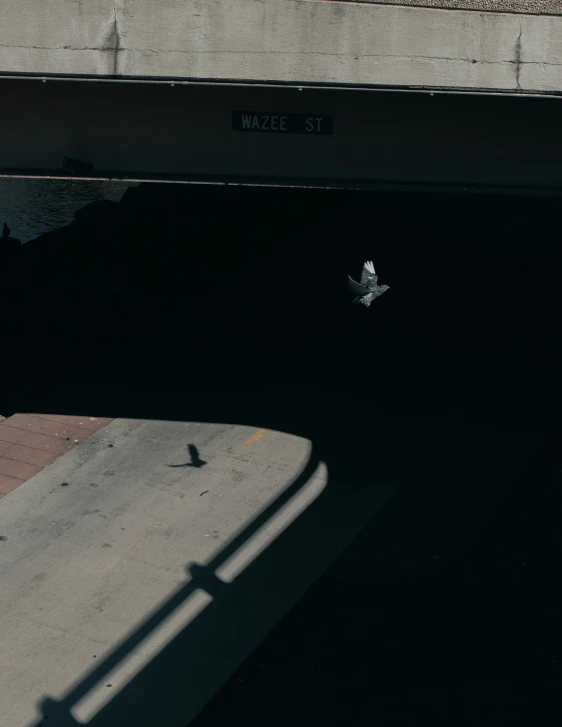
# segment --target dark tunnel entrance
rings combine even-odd
[[[558,198],[503,195],[279,189],[250,187],[145,184],[129,188],[121,203],[101,200],[77,212],[74,224],[46,234],[17,249],[3,245],[3,291],[4,371],[12,384],[4,391],[4,412],[12,410],[11,398],[45,390],[104,350],[137,338],[178,316],[178,329],[202,350],[217,345],[221,336],[242,336],[249,346],[287,350],[298,341],[339,336],[350,357],[369,370],[369,344],[376,338],[379,353],[385,336],[405,337],[437,345],[453,356],[503,356],[544,366],[557,366],[560,355],[560,249],[557,219]],[[345,282],[348,274],[359,276],[362,263],[371,259],[392,290],[368,310],[352,306]],[[52,354],[37,365],[36,352],[47,344]],[[19,335],[25,320],[26,336]]]

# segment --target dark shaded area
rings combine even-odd
[[[75,223],[3,254],[0,283],[3,294],[0,323],[3,336],[2,381],[11,381],[10,391],[20,404],[23,392],[36,394],[65,381],[78,365],[101,358],[176,316],[190,325],[190,345],[197,344],[199,352],[213,345],[213,337],[230,332],[259,338],[259,346],[282,348],[313,334],[357,333],[374,330],[436,342],[459,354],[504,353],[547,363],[559,360],[560,340],[556,334],[562,312],[559,290],[560,255],[554,199],[503,197],[284,190],[172,185],[142,185],[128,190],[120,203],[98,201],[77,212]],[[355,272],[364,259],[372,259],[391,291],[368,311],[352,310],[345,282],[347,274]]]
[[[0,250],[5,254],[11,251],[15,251],[21,244],[20,240],[11,236],[11,230],[8,225],[4,221],[2,229],[2,235],[0,241]]]
[[[81,161],[64,156],[63,159],[62,168],[67,171],[74,175],[85,175],[89,173],[93,173],[95,171],[95,167],[90,163]]]
[[[172,316],[191,317],[195,306],[203,306],[204,316],[197,324],[199,349],[210,344],[205,332],[213,316],[228,314],[222,292],[224,285],[249,269],[250,261],[262,260],[293,237],[302,222],[321,217],[326,202],[323,193],[313,193],[305,200],[298,191],[253,190],[250,198],[242,188],[159,185],[145,185],[127,190],[120,204],[102,200],[77,211],[74,224],[44,235],[15,250],[0,249],[0,285],[4,299],[0,312],[3,347],[0,373],[3,382],[9,382],[1,396],[7,414],[26,399],[64,383],[84,362],[93,363],[150,331]]]
[[[387,568],[395,555],[383,531],[396,527],[405,550],[416,547],[417,532],[382,511],[377,518],[383,534],[371,541],[370,567],[361,582],[349,582],[337,565],[321,578],[193,722],[196,727],[227,725],[344,724],[379,725],[455,724],[464,726],[518,724],[556,725],[560,723],[561,653],[562,644],[560,584],[562,493],[561,481],[562,439],[558,430],[473,542],[465,556],[452,564],[436,565],[428,572],[404,565]]]
[[[2,265],[4,300],[2,325],[7,335],[2,380],[15,383],[2,413],[18,410],[250,423],[291,432],[312,440],[314,449],[304,474],[249,528],[253,532],[309,478],[320,460],[328,464],[330,490],[367,487],[371,481],[373,444],[397,439],[389,414],[425,410],[429,419],[472,403],[475,457],[472,473],[487,469],[487,453],[478,450],[479,427],[485,428],[487,412],[501,405],[515,435],[528,416],[557,416],[558,392],[544,389],[544,381],[519,380],[508,364],[525,362],[548,374],[560,366],[561,266],[555,199],[363,193],[144,185],[128,191],[121,203],[97,202],[76,214],[76,223],[27,245]],[[423,536],[392,502],[378,516],[378,537],[359,541],[346,557],[365,563],[364,582],[351,584],[337,567],[322,579],[200,716],[199,724],[415,724],[426,721],[481,725],[533,715],[560,714],[553,697],[560,681],[548,647],[557,640],[560,605],[552,579],[557,557],[558,472],[560,463],[559,431],[509,498],[510,479],[484,480],[445,489],[454,474],[454,443],[446,442],[452,461],[437,485],[425,481],[417,503],[426,506],[484,506],[475,520],[475,535],[493,508],[497,513],[462,560],[412,573],[398,556],[385,552],[397,542],[405,552],[419,549]],[[134,699],[165,673],[181,700],[181,653],[197,644],[197,621],[155,660],[92,724],[126,714]],[[345,278],[369,258],[390,290],[368,309],[351,306]],[[214,578],[214,564],[203,572],[192,566],[198,584],[214,596],[213,605],[200,618],[224,623],[236,598]],[[271,552],[314,546],[315,518],[322,509],[322,498],[273,545]],[[171,602],[122,648],[131,648],[175,606]],[[487,381],[470,374],[483,360],[491,373]],[[250,588],[258,564],[241,577],[238,589]],[[377,474],[391,471],[397,460],[377,464]],[[63,711],[89,687],[85,682],[77,688]],[[185,466],[198,466],[199,454],[194,448]]]

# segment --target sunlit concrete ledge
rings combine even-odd
[[[146,0],[100,0],[93,6],[56,0],[48,4],[38,4],[33,0],[9,0],[0,6],[0,25],[3,31],[0,47],[0,74],[48,74],[173,79],[221,79],[253,81],[446,88],[527,92],[560,92],[562,88],[562,17],[484,12],[353,2],[302,0],[172,0],[157,4]]]

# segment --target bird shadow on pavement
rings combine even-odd
[[[187,447],[190,458],[190,462],[185,463],[181,464],[171,465],[167,465],[168,467],[177,468],[189,467],[200,468],[206,465],[208,463],[200,458],[198,448],[193,444],[188,444]]]

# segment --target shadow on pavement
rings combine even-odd
[[[228,675],[230,657],[226,654],[209,652],[207,637],[209,630],[220,628],[228,638],[233,638],[242,626],[247,637],[257,645],[260,633],[259,614],[255,614],[255,634],[249,634],[240,607],[256,587],[255,567],[259,572],[260,589],[268,584],[261,565],[251,566],[230,585],[217,577],[216,572],[234,554],[286,503],[295,495],[315,472],[320,463],[314,452],[301,473],[282,495],[256,518],[206,565],[188,564],[186,570],[190,580],[175,595],[156,611],[130,636],[69,692],[61,703],[48,699],[41,706],[44,720],[49,720],[57,725],[77,724],[69,712],[91,689],[107,678],[113,668],[128,656],[171,614],[199,590],[206,592],[213,600],[178,636],[153,659],[129,685],[123,689],[88,724],[171,724],[177,722],[178,715],[189,711],[188,703],[194,699],[197,703],[205,693],[210,699],[208,677],[197,680],[197,662],[215,661],[219,672]],[[290,547],[295,548],[295,534],[292,532]],[[267,591],[264,587],[263,598],[267,602]],[[275,548],[282,548],[281,543],[275,542]]]
[[[397,507],[390,514],[385,507],[377,516],[377,534],[361,535],[336,566],[323,576],[226,684],[193,723],[197,727],[232,725],[339,724],[380,725],[443,724],[468,725],[530,724],[558,725],[560,721],[560,647],[562,643],[558,574],[561,554],[560,520],[562,513],[562,490],[560,483],[562,440],[559,429],[547,442],[535,460],[481,530],[475,533],[466,553],[450,563],[435,562],[432,569],[402,563],[405,555],[415,551],[423,523],[403,520]],[[360,576],[350,577],[349,567],[356,555],[366,568]],[[392,546],[400,539],[401,552]]]
[[[203,460],[200,457],[198,449],[194,444],[188,444],[187,447],[190,460],[189,462],[183,464],[179,464],[169,465],[168,466],[173,468],[184,467],[191,467],[200,468],[206,465],[208,463]]]

